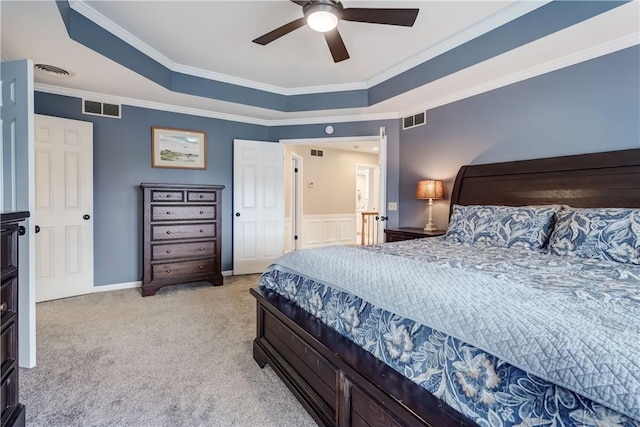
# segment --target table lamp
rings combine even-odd
[[[426,231],[433,231],[437,230],[433,221],[432,214],[433,199],[443,199],[443,182],[440,180],[422,180],[418,182],[416,192],[416,199],[428,199],[428,220],[424,229]]]

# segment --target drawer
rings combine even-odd
[[[216,237],[216,223],[208,223],[206,224],[171,225],[156,225],[152,226],[152,238],[155,240],[168,240],[173,239],[196,238],[200,237],[207,238]]]
[[[157,205],[151,207],[151,221],[184,220],[215,220],[217,215],[216,214],[217,206],[203,206],[165,205]]]
[[[152,275],[153,280],[170,279],[175,279],[179,281],[180,277],[194,275],[216,273],[216,264],[214,260],[200,260],[198,261],[175,262],[171,263],[157,264],[152,266]]]
[[[217,192],[195,191],[187,191],[187,201],[191,202],[202,201],[213,202],[217,202]]]
[[[216,241],[204,241],[206,242],[154,245],[152,247],[152,260],[172,259],[177,258],[201,256],[208,257],[214,257],[216,254]]]
[[[0,308],[1,316],[4,324],[4,319],[7,319],[11,314],[15,314],[17,311],[17,278],[15,277],[4,281],[0,288]]]
[[[18,403],[17,370],[12,368],[12,371],[4,378],[0,384],[0,406],[3,421],[5,418],[5,414],[12,410]]]
[[[151,191],[151,200],[159,202],[164,201],[169,201],[167,202],[175,201],[184,202],[184,192],[182,191],[153,190],[149,190]]]
[[[351,417],[353,426],[377,426],[402,427],[404,424],[397,420],[389,411],[390,408],[385,408],[386,405],[380,403],[352,383],[351,384]]]
[[[14,321],[7,326],[3,328],[0,337],[0,366],[3,374],[5,372],[6,368],[12,364],[17,358],[17,337],[16,322]]]
[[[17,268],[17,260],[16,245],[14,240],[17,239],[17,231],[11,230],[2,231],[1,236],[1,247],[0,252],[1,264],[1,268],[3,272],[11,268]]]

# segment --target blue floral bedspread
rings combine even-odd
[[[610,262],[556,256],[511,248],[478,248],[450,242],[442,238],[430,238],[358,248],[336,246],[292,252],[281,258],[262,275],[260,285],[283,295],[482,426],[640,426],[640,267]]]

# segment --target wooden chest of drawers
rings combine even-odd
[[[142,296],[153,295],[160,288],[165,286],[206,280],[214,285],[222,285],[223,280],[221,272],[221,193],[224,186],[209,185],[154,184],[142,183],[143,195],[143,226],[144,234]]]
[[[0,373],[1,417],[0,426],[5,427],[16,427],[25,425],[25,407],[19,403],[18,372],[18,275],[19,271],[18,256],[18,243],[21,232],[20,222],[29,216],[29,212],[13,212],[11,213],[2,213],[1,222],[1,246],[0,250],[1,266],[0,311]]]

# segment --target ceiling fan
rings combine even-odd
[[[332,55],[335,63],[351,58],[337,29],[337,25],[340,20],[369,23],[412,27],[418,15],[419,9],[377,8],[344,8],[339,0],[289,0],[303,7],[303,17],[288,23],[253,40],[256,44],[265,45],[307,24],[313,30],[323,33]]]

